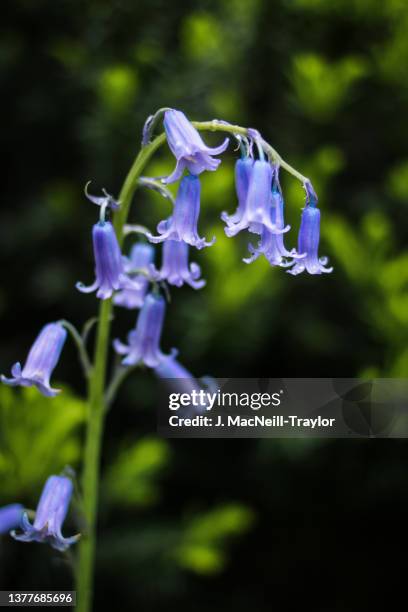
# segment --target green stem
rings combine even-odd
[[[82,489],[84,504],[84,513],[87,527],[87,531],[79,545],[79,555],[77,567],[77,612],[90,612],[92,605],[93,577],[95,556],[96,538],[96,523],[101,449],[106,408],[105,401],[105,390],[108,352],[112,314],[112,300],[101,301],[100,307],[95,348],[94,363],[89,380],[88,389],[88,415],[85,446],[83,464]],[[126,179],[120,194],[121,206],[115,217],[115,227],[119,243],[123,243],[123,227],[126,222],[133,195],[137,185],[137,181],[145,166],[154,152],[164,142],[165,138],[163,134],[141,150],[134,162]]]
[[[107,368],[107,361],[112,315],[112,300],[101,301],[99,314],[93,367],[90,372],[88,387],[88,415],[82,477],[82,488],[84,504],[84,512],[87,530],[79,545],[79,556],[77,566],[77,612],[90,612],[92,607],[93,580],[96,540],[96,527],[101,449],[106,408],[106,397],[105,392]],[[114,225],[119,243],[123,244],[124,230],[133,196],[138,184],[138,180],[145,166],[153,154],[166,140],[163,132],[151,142],[142,148],[135,160],[127,176],[119,196],[120,208],[115,214]],[[198,130],[220,131],[247,136],[247,128],[214,121],[192,123]],[[308,180],[283,160],[275,150],[261,138],[260,144],[271,160],[277,163],[302,182]]]

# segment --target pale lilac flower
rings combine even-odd
[[[35,515],[35,519],[32,525],[28,518],[27,513],[23,513],[21,524],[22,533],[18,533],[14,530],[11,534],[16,540],[24,542],[31,542],[48,543],[54,548],[60,551],[64,551],[71,545],[78,541],[80,534],[65,539],[61,532],[62,526],[68,511],[73,489],[72,481],[68,478],[63,476],[50,476],[45,484]]]
[[[225,228],[225,232],[228,237],[234,236],[242,230],[247,229],[254,233],[261,233],[264,226],[272,233],[283,233],[289,230],[290,226],[282,228],[278,228],[272,217],[271,192],[272,187],[273,169],[270,163],[264,160],[258,160],[254,162],[250,176],[248,190],[245,208],[239,221],[235,223],[231,223]]]
[[[215,237],[209,242],[199,237],[197,225],[200,211],[200,181],[197,176],[187,175],[181,181],[179,186],[172,216],[166,220],[162,221],[158,224],[157,229],[159,236],[154,236],[147,234],[148,239],[155,244],[169,240],[183,241],[190,245],[200,249],[204,247],[211,246],[215,241]]]
[[[124,270],[129,275],[134,274],[133,280],[139,284],[139,288],[135,288],[123,289],[115,294],[113,301],[115,305],[131,309],[141,308],[143,304],[148,288],[149,284],[150,267],[154,259],[154,247],[149,244],[140,242],[133,245],[129,258],[125,258]]]
[[[245,212],[248,191],[250,179],[253,167],[254,161],[251,157],[245,157],[237,160],[235,167],[235,185],[238,202],[238,206],[235,212],[231,216],[224,212],[221,215],[221,219],[228,225],[233,225],[240,222]]]
[[[11,530],[19,526],[23,513],[24,507],[20,504],[11,504],[0,508],[0,534],[8,533]]]
[[[35,385],[42,394],[49,397],[57,395],[60,391],[59,389],[54,389],[50,387],[50,378],[53,371],[57,364],[64,344],[66,339],[67,333],[62,324],[57,322],[45,325],[42,329],[31,348],[24,367],[18,362],[13,365],[11,370],[13,378],[6,378],[3,374],[1,377],[2,382],[8,385],[14,386],[18,385],[28,387]]]
[[[297,254],[295,249],[288,251],[284,245],[283,234],[272,233],[269,229],[263,226],[260,240],[256,248],[251,244],[247,245],[252,256],[243,260],[246,263],[251,263],[263,254],[271,265],[284,267],[288,267],[294,264],[295,260],[305,256]],[[273,187],[271,194],[271,200],[272,220],[278,229],[284,228],[284,203],[282,195],[279,188],[279,183]],[[285,258],[291,258],[289,261]]]
[[[200,279],[201,274],[201,270],[199,265],[193,262],[189,266],[189,247],[188,243],[171,240],[166,240],[163,245],[162,262],[162,268],[154,274],[157,281],[165,280],[170,284],[179,287],[186,283],[195,289],[201,289],[205,284],[205,280]]]
[[[180,178],[186,167],[191,174],[197,175],[206,170],[211,171],[215,171],[218,167],[221,160],[211,157],[220,154],[227,148],[229,141],[227,137],[220,146],[211,148],[205,145],[199,133],[181,111],[172,109],[167,111],[164,116],[164,125],[168,143],[170,148],[177,160],[176,168],[170,176],[162,181],[169,183],[174,182]]]
[[[128,344],[124,344],[117,339],[114,342],[114,348],[117,353],[126,356],[121,363],[126,366],[132,366],[142,362],[149,367],[154,368],[158,366],[162,360],[169,356],[162,353],[160,346],[160,342],[165,312],[165,302],[162,296],[150,294],[145,299],[143,306],[138,316],[136,327],[134,330],[130,331],[127,338]],[[170,356],[175,356],[176,352],[173,348]]]
[[[320,211],[317,207],[317,197],[309,181],[304,186],[306,190],[306,204],[301,216],[301,224],[298,236],[298,254],[305,254],[305,257],[298,261],[294,267],[287,271],[291,274],[296,275],[301,273],[306,270],[310,274],[332,273],[333,267],[327,268],[328,257],[318,257],[318,250],[320,235]]]
[[[83,293],[90,293],[97,290],[97,297],[103,300],[110,298],[115,290],[124,289],[139,289],[139,283],[128,278],[125,272],[124,266],[124,262],[113,226],[110,222],[100,221],[93,226],[92,237],[93,235],[93,246],[95,262],[95,270],[96,280],[91,286],[85,286],[80,282],[76,283],[76,288]]]
[[[172,388],[181,393],[190,393],[194,390],[199,391],[202,387],[197,379],[182,365],[174,358],[168,357],[161,361],[154,369],[154,373],[158,378],[166,380]]]

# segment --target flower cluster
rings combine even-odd
[[[168,108],[164,114],[164,127],[169,147],[176,159],[176,167],[170,175],[160,180],[152,178],[139,178],[139,186],[153,187],[174,203],[170,217],[159,222],[156,235],[137,225],[144,238],[132,245],[128,257],[122,253],[122,215],[118,223],[108,220],[122,205],[104,189],[102,196],[90,195],[85,187],[86,198],[99,207],[99,218],[92,228],[92,234],[95,280],[89,287],[78,281],[76,288],[83,293],[95,293],[99,300],[112,300],[114,306],[137,311],[134,328],[128,332],[126,344],[116,338],[113,343],[114,350],[120,357],[121,364],[115,371],[118,377],[135,366],[146,366],[173,388],[190,391],[213,385],[212,379],[197,379],[176,359],[177,350],[162,352],[161,341],[169,286],[181,287],[185,284],[198,291],[205,285],[199,264],[190,261],[190,249],[200,250],[214,245],[215,237],[208,240],[198,230],[201,201],[200,175],[206,171],[214,172],[222,161],[217,156],[228,148],[228,137],[219,146],[210,147],[205,144],[198,131],[182,112]],[[235,184],[238,203],[234,214],[221,213],[226,235],[231,238],[246,230],[259,238],[257,245],[249,244],[249,256],[243,260],[249,265],[262,254],[272,266],[285,267],[293,276],[305,271],[312,275],[332,272],[327,266],[327,259],[318,255],[320,232],[320,211],[317,206],[317,197],[308,178],[303,181],[307,200],[302,211],[297,249],[285,246],[284,238],[291,227],[284,220],[284,201],[279,179],[279,165],[265,155],[276,156],[255,130],[237,129],[221,122],[213,122],[214,129],[226,129],[240,140],[242,155],[235,164]],[[51,476],[46,482],[33,522],[18,503],[0,509],[0,533],[10,531],[15,539],[24,542],[46,542],[62,552],[78,540],[79,535],[63,538],[61,531],[69,506],[73,488],[70,478],[63,476]],[[91,368],[85,345],[86,328],[81,336],[68,321],[56,321],[44,326],[32,346],[23,367],[18,361],[11,368],[12,378],[0,377],[6,385],[34,386],[46,397],[54,396],[60,391],[50,386],[50,378],[58,362],[69,330],[78,347],[86,375]],[[144,129],[143,143],[147,146],[152,126],[165,108],[149,118]],[[161,267],[155,265],[155,244],[162,244]],[[180,181],[174,201],[167,184]],[[115,387],[115,377],[108,390]]]

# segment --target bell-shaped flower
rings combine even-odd
[[[139,288],[133,288],[123,289],[115,294],[113,300],[114,304],[128,309],[136,309],[142,307],[149,285],[150,267],[154,260],[154,247],[149,244],[140,242],[133,245],[129,258],[125,258],[124,269],[126,274],[132,275],[133,280],[138,283]]]
[[[186,283],[195,289],[200,289],[205,285],[206,281],[200,278],[201,274],[201,269],[199,265],[193,262],[189,264],[189,247],[188,243],[171,240],[166,240],[163,245],[162,262],[162,268],[155,273],[155,280],[165,280],[170,284],[179,287]]]
[[[234,236],[242,230],[247,229],[252,232],[261,234],[264,226],[272,233],[283,233],[289,230],[290,226],[282,228],[278,228],[272,217],[271,191],[272,187],[273,169],[270,163],[264,160],[258,160],[254,162],[250,176],[245,208],[239,221],[235,223],[231,223],[225,228],[225,232],[228,237]]]
[[[164,119],[164,126],[169,146],[177,161],[176,167],[172,174],[162,181],[169,183],[174,182],[179,179],[186,168],[192,175],[198,175],[206,170],[215,171],[218,167],[221,160],[212,158],[214,155],[218,155],[225,151],[230,140],[227,137],[219,147],[209,147],[205,145],[199,133],[182,112],[172,109],[165,112]]]
[[[89,286],[85,286],[80,282],[76,283],[76,288],[83,293],[90,293],[97,290],[97,297],[103,300],[111,297],[113,292],[120,289],[139,289],[139,283],[130,279],[125,273],[124,262],[114,229],[111,223],[107,221],[95,223],[92,230],[94,256],[95,260],[95,282]]]
[[[298,255],[295,249],[288,251],[284,245],[283,234],[273,233],[267,228],[263,226],[260,240],[256,248],[251,244],[247,245],[252,256],[243,260],[246,263],[251,263],[263,254],[271,265],[284,267],[288,267],[294,264],[295,260],[303,257],[306,255]],[[274,186],[271,193],[271,200],[272,220],[278,229],[284,228],[284,203],[282,195],[278,186]]]
[[[160,348],[160,344],[165,312],[165,302],[162,296],[151,294],[146,297],[142,308],[139,313],[135,329],[129,332],[127,339],[128,343],[127,345],[121,342],[117,339],[114,340],[114,348],[117,353],[125,356],[121,363],[126,366],[132,366],[143,362],[147,367],[156,368],[168,355],[163,354]],[[173,348],[170,356],[175,356],[176,352]]]
[[[162,221],[158,224],[157,229],[159,236],[154,236],[147,234],[148,239],[155,244],[169,240],[183,241],[190,245],[200,249],[204,247],[211,246],[215,241],[215,236],[211,241],[207,242],[204,238],[199,238],[197,225],[200,211],[200,181],[197,176],[187,175],[181,181],[178,190],[174,206],[173,214],[169,219]]]
[[[235,167],[235,185],[238,202],[238,206],[235,212],[231,216],[224,212],[221,215],[221,219],[229,226],[240,222],[245,212],[248,191],[250,179],[253,167],[254,161],[251,157],[245,157],[237,160]]]
[[[8,533],[11,530],[19,526],[22,518],[24,507],[20,504],[11,504],[0,508],[0,534]]]
[[[64,476],[53,476],[49,477],[44,487],[35,515],[34,524],[30,523],[27,513],[23,513],[21,524],[22,533],[18,533],[14,530],[11,534],[16,540],[24,542],[31,542],[48,543],[54,548],[60,551],[64,551],[71,545],[78,541],[80,534],[66,538],[61,533],[62,526],[68,511],[73,490],[73,486],[71,480]]]
[[[17,385],[29,387],[35,385],[42,394],[49,397],[57,395],[60,391],[59,389],[54,389],[50,387],[50,378],[53,371],[57,364],[64,344],[67,336],[67,332],[61,324],[57,322],[48,324],[44,326],[35,341],[30,350],[23,369],[18,361],[13,365],[11,370],[13,378],[6,378],[3,374],[1,377],[2,382],[8,385],[15,386]]]
[[[320,235],[320,211],[312,202],[306,205],[302,212],[301,220],[301,224],[298,236],[298,254],[304,254],[303,258],[296,262],[295,266],[290,270],[288,270],[289,273],[295,275],[299,274],[306,270],[310,274],[319,274],[332,272],[333,268],[325,267],[328,261],[327,257],[318,257],[318,250]]]
[[[200,413],[206,410],[208,403],[207,390],[211,393],[216,393],[218,390],[218,384],[212,377],[203,377],[198,379],[191,374],[179,361],[172,357],[166,357],[154,370],[155,375],[160,379],[173,391],[179,393],[186,393],[190,395],[192,400],[191,404],[183,406],[183,410],[181,411],[184,415],[191,414],[191,415]]]

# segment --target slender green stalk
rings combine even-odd
[[[94,358],[94,363],[89,380],[88,389],[88,415],[86,437],[83,463],[82,488],[84,504],[84,513],[87,527],[87,531],[79,544],[79,555],[77,567],[77,612],[89,612],[92,608],[92,593],[96,540],[96,523],[98,496],[100,461],[104,422],[104,416],[106,411],[105,400],[105,393],[107,362],[107,356],[109,344],[112,307],[112,300],[101,301],[100,307]],[[120,194],[121,208],[116,214],[115,225],[119,243],[123,243],[123,227],[126,221],[134,192],[137,186],[137,181],[144,167],[154,152],[164,141],[165,137],[161,135],[140,151],[126,179]]]
[[[112,315],[112,300],[101,301],[100,306],[93,367],[90,371],[88,386],[88,417],[83,464],[82,489],[87,530],[79,545],[79,557],[77,565],[77,612],[90,612],[92,608],[92,595],[96,540],[96,523],[98,499],[100,460],[104,423],[104,417],[106,413],[106,396],[105,392],[107,368],[107,361]],[[151,156],[165,141],[165,134],[160,134],[151,142],[142,148],[135,160],[127,176],[119,196],[120,207],[115,216],[114,225],[120,246],[124,239],[124,230],[133,196],[138,184],[138,180]],[[247,136],[249,131],[245,128],[216,121],[194,122],[193,125],[200,130],[219,131]],[[264,140],[260,139],[261,145],[271,160],[278,163],[300,181],[305,182],[307,179],[284,161],[274,149]],[[116,383],[109,389],[108,400],[117,391]]]

